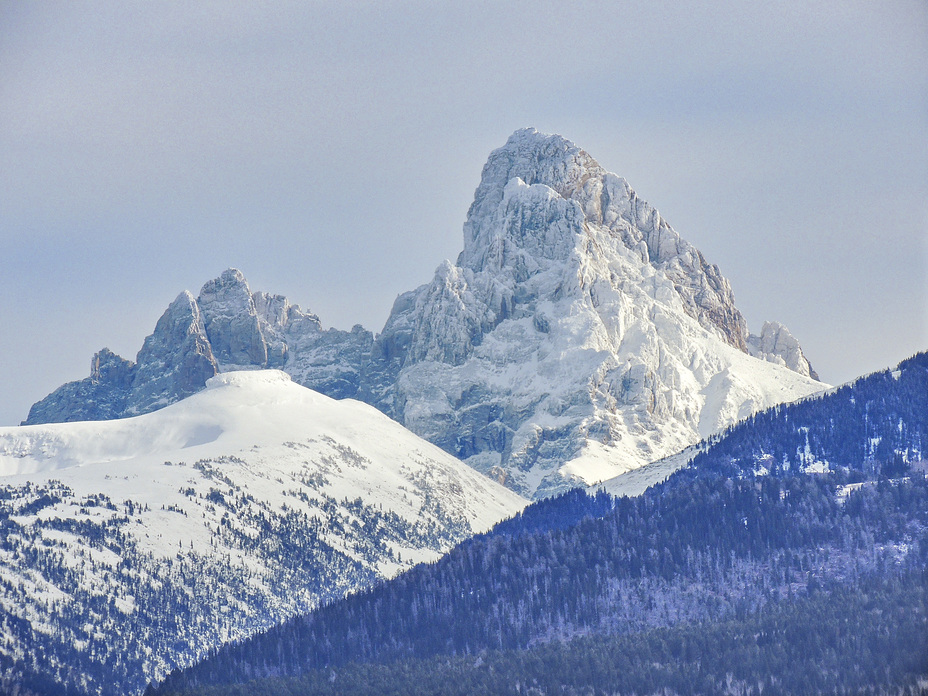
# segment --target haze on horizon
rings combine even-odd
[[[231,265],[242,270],[253,288],[281,294],[318,314],[326,326],[381,329],[396,295],[428,281],[441,260],[458,256],[462,224],[487,154],[523,125],[562,134],[622,177],[728,277],[751,330],[772,319],[790,327],[823,380],[835,384],[893,364],[928,345],[928,3],[900,0],[887,3],[712,3],[711,7],[667,2],[519,4],[392,2],[374,4],[311,3],[86,3],[50,6],[21,3],[0,4],[0,237],[0,323],[0,425],[16,425],[31,405],[64,382],[88,376],[91,356],[104,345],[132,360],[168,303],[184,288],[193,291]]]

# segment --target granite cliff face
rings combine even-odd
[[[123,415],[137,415],[155,410],[195,393],[204,387],[207,379],[217,374],[218,367],[203,325],[202,316],[196,301],[189,292],[183,292],[173,302],[159,320],[152,335],[146,338],[137,358],[135,375]]]
[[[171,306],[133,364],[104,351],[94,358],[94,377],[62,387],[33,408],[26,423],[117,417],[150,411],[201,388],[210,375],[233,369],[281,368],[298,383],[337,398],[354,397],[368,402],[421,436],[524,495],[539,496],[608,478],[675,452],[757,410],[823,389],[795,339],[781,324],[766,323],[760,336],[749,335],[727,280],[621,178],[603,169],[589,154],[563,138],[527,129],[515,132],[487,161],[464,227],[464,247],[456,262],[443,261],[431,282],[398,297],[382,332],[375,338],[358,325],[351,331],[323,330],[318,318],[281,297],[251,291],[241,272],[231,269],[205,285],[196,301],[185,292]]]
[[[154,332],[146,339],[134,363],[124,359],[105,348],[95,354],[91,362],[91,376],[83,380],[66,384],[32,406],[24,425],[91,420],[105,420],[147,413],[189,396],[203,388],[207,379],[217,373],[218,367],[205,333],[197,303],[189,292],[184,291],[174,300],[158,321]]]

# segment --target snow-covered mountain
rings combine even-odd
[[[368,405],[352,400],[335,400],[295,384],[283,371],[266,370],[220,374],[209,379],[205,390],[153,413],[119,420],[0,428],[0,665],[13,672],[35,673],[104,693],[129,694],[178,665],[187,664],[213,646],[238,638],[442,554],[457,542],[522,509],[526,501],[413,434]]]
[[[120,417],[149,411],[196,391],[214,373],[245,367],[284,369],[298,382],[338,398],[350,396],[369,402],[414,432],[523,495],[539,497],[574,485],[591,484],[672,454],[752,412],[823,389],[797,341],[780,323],[767,322],[758,336],[749,334],[727,280],[620,177],[606,171],[587,153],[562,137],[524,128],[490,155],[464,225],[464,247],[456,263],[442,262],[431,282],[398,297],[383,330],[376,338],[358,325],[350,332],[322,328],[319,319],[280,297],[251,291],[241,273],[231,269],[204,286],[198,298],[183,292],[166,312],[132,364],[105,350],[93,358],[91,378],[63,386],[31,409],[27,423]]]
[[[528,129],[519,131],[489,157],[464,227],[464,248],[456,264],[442,263],[432,282],[400,297],[374,349],[362,396],[427,439],[524,494],[538,496],[570,486],[602,480],[673,453],[759,409],[823,389],[796,342],[783,326],[768,323],[759,338],[748,334],[727,280],[630,188],[625,180],[604,170],[590,155],[561,137]]]

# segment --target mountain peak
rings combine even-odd
[[[205,283],[196,302],[203,316],[203,322],[214,353],[220,363],[238,367],[253,365],[265,366],[267,362],[267,346],[261,334],[257,313],[251,291],[242,273],[236,269],[228,269],[218,278]]]
[[[142,346],[134,364],[104,349],[93,357],[90,378],[67,383],[33,405],[23,425],[84,420],[103,420],[143,414],[160,408],[203,389],[209,379],[219,372],[267,368],[288,370],[301,384],[336,398],[352,397],[358,394],[362,361],[368,356],[372,339],[370,332],[360,329],[349,332],[323,328],[317,316],[289,303],[283,296],[251,291],[243,272],[232,267],[203,285],[198,298],[185,289],[171,302]]]
[[[238,268],[230,267],[222,272],[219,277],[206,282],[201,290],[202,295],[204,291],[209,292],[214,292],[219,288],[223,288],[240,287],[248,289],[248,283],[243,273]]]
[[[603,168],[591,155],[571,141],[558,134],[543,133],[534,128],[523,128],[514,132],[507,140],[504,146],[493,151],[488,158],[487,166],[492,169],[498,167],[499,163],[505,161],[510,164],[510,177],[519,176],[528,183],[545,183],[555,188],[559,180],[570,180],[572,171],[583,170],[589,173],[604,173]]]
[[[619,176],[605,170],[592,156],[567,139],[528,128],[517,131],[488,157],[463,229],[463,248],[456,265],[442,264],[431,282],[399,300],[373,352],[387,359],[381,373],[393,383],[373,389],[376,404],[412,429],[485,472],[503,476],[516,491],[538,496],[598,478],[620,466],[631,468],[678,450],[764,406],[820,390],[795,357],[785,333],[774,341],[768,327],[763,351],[749,351],[746,326],[727,280]]]
[[[637,196],[625,179],[604,169],[592,156],[562,136],[542,133],[530,127],[515,131],[504,146],[490,153],[464,227],[464,247],[457,264],[477,271],[508,268],[512,274],[525,278],[536,273],[551,259],[565,260],[575,252],[578,260],[619,255],[638,265],[643,262],[670,278],[685,312],[738,350],[746,351],[747,324],[735,304],[730,286],[717,267],[706,262],[701,253],[678,234],[651,205]]]
[[[473,202],[469,209],[464,231],[465,252],[478,241],[483,228],[503,199],[506,186],[515,178],[521,179],[526,185],[541,184],[548,186],[564,198],[569,198],[585,178],[603,171],[597,162],[584,151],[561,136],[542,133],[532,128],[524,128],[513,133],[504,146],[493,151],[485,164]]]

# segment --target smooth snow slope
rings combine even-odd
[[[367,404],[349,400],[336,401],[291,382],[286,373],[272,370],[220,374],[209,380],[206,390],[151,414],[119,420],[0,428],[0,516],[6,523],[0,554],[0,603],[7,618],[0,632],[0,652],[20,658],[37,671],[112,693],[141,688],[145,681],[190,661],[213,644],[238,637],[443,553],[458,541],[518,511],[526,501],[414,435]],[[119,662],[124,682],[88,677],[106,659]],[[14,621],[31,621],[29,630]]]

